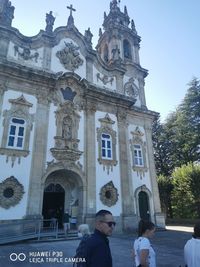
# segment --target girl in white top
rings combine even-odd
[[[150,238],[154,235],[155,229],[155,225],[151,222],[142,220],[139,222],[138,229],[138,237],[134,242],[134,251],[135,261],[136,267],[156,267],[156,261],[155,252],[150,243],[149,238]]]
[[[194,228],[194,232],[193,237],[189,240],[187,242],[184,248],[184,255],[185,263],[187,267],[199,267],[200,265],[200,222],[199,222],[195,224]]]

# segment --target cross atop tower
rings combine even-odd
[[[72,3],[71,5],[66,7],[69,9],[70,9],[70,16],[72,16],[72,11],[76,11],[76,9],[74,9]]]

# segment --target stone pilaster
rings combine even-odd
[[[152,136],[152,127],[151,122],[146,122],[145,128],[146,134],[147,151],[148,155],[147,154],[149,165],[149,172],[151,184],[152,195],[153,199],[154,213],[154,217],[156,225],[160,227],[165,227],[165,223],[164,214],[161,213],[161,209],[160,202],[158,186],[156,178],[155,162],[154,160]]]
[[[88,57],[86,59],[86,78],[89,82],[93,82],[93,64],[92,60]]]
[[[144,78],[139,78],[139,82],[140,94],[140,98],[142,107],[146,109],[146,102],[144,89],[145,83]]]
[[[1,47],[0,52],[0,57],[6,58],[7,56],[9,43],[9,39],[6,37],[1,37],[0,40],[0,49]]]
[[[46,160],[47,140],[48,133],[49,111],[49,105],[46,101],[42,101],[42,98],[39,98],[37,108],[35,119],[35,128],[33,144],[32,157],[32,161],[30,177],[29,188],[28,202],[27,209],[27,217],[33,216],[37,216],[41,215],[42,204],[42,200],[41,198],[42,194],[41,189],[42,191],[41,180],[43,173],[44,175]]]
[[[95,146],[95,113],[96,109],[94,104],[88,103],[87,102],[87,106],[85,110],[85,150],[84,148],[85,154],[85,165],[86,177],[87,197],[85,210],[86,212],[86,217],[90,218],[90,216],[96,213],[96,167]]]
[[[0,118],[1,116],[2,110],[3,100],[4,94],[7,89],[6,83],[1,84],[0,82]]]
[[[47,70],[50,70],[51,66],[51,55],[52,49],[49,47],[44,47],[44,54],[43,61],[42,65],[43,63],[43,68]]]
[[[119,73],[116,77],[116,89],[118,93],[124,94],[123,81],[123,76],[120,74]]]
[[[118,123],[118,128],[119,156],[120,169],[121,187],[122,209],[122,216],[123,230],[126,231],[130,231],[133,226],[134,214],[133,197],[132,186],[130,170],[128,167],[129,166],[128,155],[128,136],[127,127],[126,116],[127,116],[125,111],[118,111],[117,115]]]

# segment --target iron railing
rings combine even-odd
[[[58,238],[58,223],[57,219],[45,220],[38,219],[35,219],[31,220],[20,220],[7,223],[4,223],[0,224],[0,244],[4,244],[9,243],[16,241],[18,241],[30,239],[37,239],[39,240],[44,237],[54,238]]]

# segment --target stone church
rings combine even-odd
[[[9,0],[0,0],[0,171],[0,222],[33,218],[41,218],[48,219],[54,211],[60,223],[65,210],[68,210],[77,223],[92,223],[95,213],[100,209],[107,209],[112,212],[117,223],[116,231],[128,231],[136,228],[139,218],[150,219],[158,226],[165,227],[164,217],[161,211],[153,154],[152,139],[152,122],[157,113],[148,109],[146,105],[144,87],[147,70],[140,65],[139,52],[141,38],[137,33],[133,19],[130,19],[126,6],[121,10],[117,0],[111,0],[108,12],[104,12],[103,24],[98,33],[98,41],[95,50],[92,45],[92,34],[89,27],[83,35],[76,27],[73,15],[75,10],[72,5],[68,6],[69,17],[66,25],[54,29],[55,18],[52,11],[46,14],[46,28],[33,37],[23,36],[18,29],[12,27],[12,21],[14,17],[14,8]]]

